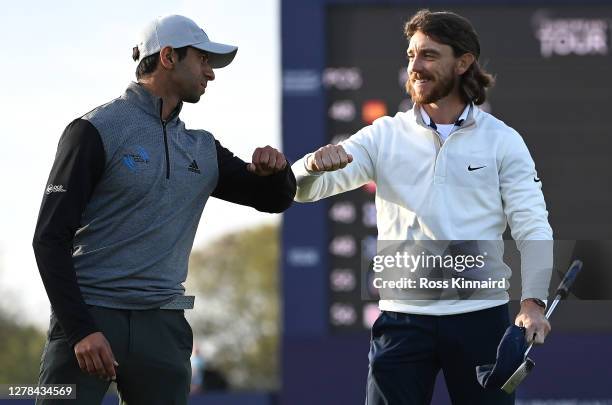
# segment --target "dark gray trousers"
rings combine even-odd
[[[117,388],[120,395],[120,403],[128,405],[187,404],[191,375],[190,357],[192,350],[193,339],[191,327],[185,319],[183,310],[121,310],[90,306],[89,309],[96,323],[109,342],[119,366],[117,370]],[[68,344],[64,334],[54,315],[52,313],[47,341],[42,356],[39,380],[39,384],[76,384],[76,400],[38,399],[36,405],[69,404],[100,404],[111,383],[80,370],[73,350]]]

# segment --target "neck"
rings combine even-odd
[[[154,76],[152,76],[139,80],[139,83],[154,95],[162,99],[162,104],[161,119],[165,121],[175,109],[180,101],[180,98],[175,93],[171,92],[166,84],[161,80]]]
[[[433,121],[438,124],[451,124],[455,123],[467,105],[458,94],[459,93],[453,92],[450,94],[434,103],[424,104],[421,106]]]

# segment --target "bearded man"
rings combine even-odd
[[[327,145],[297,161],[292,167],[297,179],[296,202],[311,202],[357,188],[373,180],[377,186],[376,196],[378,241],[490,241],[502,243],[498,258],[503,264],[503,234],[508,223],[521,254],[522,292],[521,307],[514,324],[525,328],[526,340],[541,344],[551,329],[544,315],[552,265],[552,230],[535,165],[521,136],[514,129],[477,107],[486,101],[486,91],[494,79],[479,66],[480,46],[476,32],[468,20],[454,13],[421,10],[406,23],[405,32],[409,45],[407,51],[409,62],[406,88],[415,105],[411,110],[377,120],[338,145]],[[476,380],[475,366],[495,362],[496,347],[510,323],[507,292],[503,289],[484,299],[413,299],[408,295],[398,299],[380,299],[381,314],[372,327],[366,404],[427,404],[431,401],[436,375],[442,369],[453,404],[514,404],[514,398],[500,391],[483,389]]]

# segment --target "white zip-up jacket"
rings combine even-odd
[[[500,120],[472,105],[467,118],[443,143],[438,133],[424,123],[418,106],[406,112],[399,112],[393,117],[382,117],[341,143],[346,151],[353,156],[353,161],[343,169],[332,172],[312,173],[307,170],[305,164],[308,155],[294,163],[292,168],[296,176],[298,189],[295,200],[299,202],[310,202],[360,187],[370,181],[376,182],[376,198],[378,241],[425,240],[475,240],[498,241],[501,248],[496,251],[497,259],[505,267],[503,276],[510,276],[510,270],[503,262],[502,236],[508,223],[521,255],[522,298],[547,299],[553,259],[552,230],[547,220],[548,214],[533,160],[521,136]],[[508,301],[508,294],[503,291],[495,296],[480,300],[381,300],[379,305],[382,310],[410,313],[441,315],[469,312],[499,305]]]

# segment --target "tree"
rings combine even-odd
[[[209,365],[213,365],[224,373],[234,388],[276,390],[279,385],[279,280],[278,276],[279,260],[279,233],[277,225],[267,225],[250,230],[228,235],[217,240],[202,250],[194,251],[191,256],[187,290],[197,296],[195,309],[189,315],[194,333],[196,344],[201,336],[200,349],[205,355]]]
[[[23,326],[14,320],[4,312],[0,310],[0,358],[0,384],[35,384],[38,380],[39,369],[41,356],[45,341],[45,335],[33,326]]]

